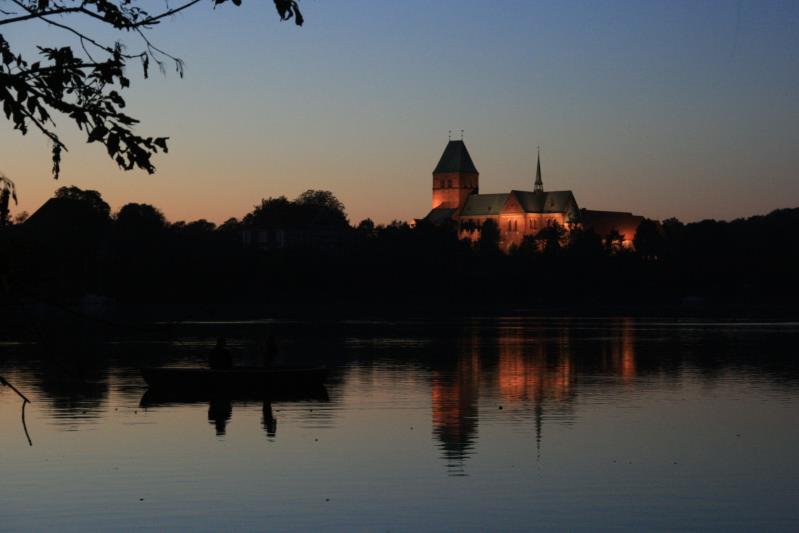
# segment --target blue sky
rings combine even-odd
[[[443,1],[300,1],[307,23],[301,28],[278,21],[270,2],[245,0],[241,7],[201,4],[150,32],[155,43],[187,61],[184,80],[171,73],[136,81],[128,96],[130,112],[142,119],[141,133],[171,136],[171,154],[157,157],[158,174],[118,171],[96,146],[87,146],[66,121],[59,122],[70,147],[61,182],[51,181],[46,141],[0,128],[0,170],[18,183],[23,207],[31,212],[62,183],[99,189],[115,208],[133,200],[161,206],[170,220],[204,218],[218,221],[245,214],[260,198],[284,194],[291,197],[311,187],[333,190],[347,206],[353,222],[368,216],[380,222],[423,216],[429,208],[431,172],[447,140],[447,131],[464,129],[466,143],[477,166],[483,193],[532,188],[537,144],[541,146],[545,189],[572,189],[581,207],[631,211],[655,218],[675,216],[685,220],[747,216],[799,204],[799,2],[539,2],[447,0]],[[59,36],[33,24],[3,32],[8,40],[21,45]]]

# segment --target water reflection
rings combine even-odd
[[[216,435],[221,436],[225,435],[226,427],[229,420],[231,419],[233,411],[232,400],[225,398],[216,398],[210,400],[208,410],[208,419],[209,423],[213,424],[216,430]]]
[[[217,436],[222,437],[226,435],[228,423],[232,420],[234,412],[234,402],[246,407],[253,403],[260,403],[262,407],[261,425],[267,437],[272,440],[276,437],[277,421],[273,411],[272,403],[277,402],[289,404],[306,402],[325,403],[330,401],[329,394],[324,386],[300,390],[293,393],[285,393],[278,395],[255,395],[248,393],[237,395],[206,395],[183,392],[170,392],[148,389],[141,398],[139,406],[147,410],[162,408],[168,408],[172,409],[199,404],[208,404],[207,415],[207,422],[214,427]]]
[[[457,353],[454,364],[441,370],[440,361],[431,376],[431,395],[433,434],[438,441],[442,459],[449,473],[458,476],[467,474],[466,461],[477,449],[480,416],[522,424],[530,420],[535,431],[536,455],[540,456],[544,435],[544,422],[549,419],[563,425],[575,422],[575,403],[579,395],[579,376],[600,376],[613,379],[602,382],[605,389],[633,384],[637,376],[636,331],[634,319],[621,319],[589,328],[576,335],[572,324],[546,323],[523,327],[509,325],[493,329],[475,328],[468,330],[468,337],[458,339],[458,346],[449,351]],[[489,401],[481,402],[481,392]]]
[[[266,401],[263,403],[262,414],[262,426],[268,438],[272,439],[276,436],[277,426],[277,421],[273,413],[271,402]]]
[[[433,433],[440,442],[444,460],[448,469],[455,474],[463,473],[463,462],[472,452],[477,437],[479,388],[480,384],[480,359],[478,353],[472,352],[458,357],[454,372],[433,371],[432,375],[431,398]]]
[[[583,386],[594,390],[599,383],[603,395],[615,394],[613,389],[632,391],[639,376],[672,375],[675,381],[686,364],[697,365],[702,375],[718,371],[719,362],[714,355],[724,350],[743,359],[750,364],[769,366],[791,345],[767,335],[741,338],[737,335],[720,338],[712,327],[686,330],[680,327],[668,328],[642,326],[632,319],[626,319],[584,324],[567,322],[537,323],[520,327],[512,324],[491,328],[484,325],[463,330],[446,349],[436,345],[437,354],[430,377],[433,434],[438,442],[442,460],[451,475],[459,476],[468,474],[467,461],[478,449],[480,420],[509,421],[519,428],[530,422],[535,435],[536,455],[540,457],[544,440],[544,428],[547,421],[568,425],[576,422],[576,405]],[[767,358],[753,359],[748,353],[738,354],[749,342],[771,355]],[[643,334],[648,350],[643,365],[638,360],[639,333]],[[789,375],[796,370],[780,368],[778,376]],[[734,357],[725,364],[737,364]]]
[[[78,357],[71,360],[60,358],[44,358],[37,370],[37,386],[49,401],[51,412],[55,420],[66,428],[75,429],[77,421],[95,421],[102,416],[103,408],[109,393],[109,360],[97,357]]]
[[[468,475],[470,458],[479,452],[482,428],[486,423],[512,426],[516,432],[530,431],[534,439],[536,457],[546,453],[547,431],[555,425],[576,424],[578,403],[589,395],[640,393],[640,380],[661,377],[677,386],[686,372],[693,372],[712,385],[736,370],[794,391],[799,374],[793,351],[798,335],[796,329],[769,324],[749,328],[713,323],[686,324],[625,319],[599,321],[506,319],[419,326],[415,324],[352,324],[316,329],[317,338],[306,340],[301,322],[273,326],[286,341],[286,359],[301,360],[310,352],[330,354],[330,387],[335,400],[329,409],[304,412],[302,422],[312,429],[335,427],[335,417],[373,389],[390,398],[399,380],[387,376],[404,375],[413,394],[426,395],[437,455],[449,475]],[[110,395],[117,394],[115,408],[134,398],[144,408],[178,411],[192,404],[208,410],[201,424],[210,424],[218,438],[228,436],[231,420],[254,405],[260,406],[260,434],[275,440],[278,420],[272,402],[299,401],[330,402],[327,391],[302,398],[207,398],[146,395],[137,370],[138,366],[168,363],[200,364],[222,326],[207,326],[204,335],[197,332],[200,326],[192,325],[191,336],[178,343],[147,339],[105,345],[87,354],[76,353],[51,358],[26,345],[2,345],[1,372],[36,392],[37,401],[45,403],[50,419],[62,429],[75,430],[106,420]],[[240,331],[230,324],[223,325],[233,348],[246,347],[255,334],[242,322]],[[358,373],[373,376],[367,383],[347,378]],[[334,355],[321,346],[336,346]]]

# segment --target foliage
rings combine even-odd
[[[245,224],[263,229],[270,228],[278,228],[282,229],[314,227],[323,228],[336,228],[340,229],[349,228],[344,206],[330,191],[314,190],[307,190],[292,201],[283,196],[272,198],[264,199],[244,219]]]
[[[293,224],[293,204],[284,196],[274,198],[262,199],[260,204],[255,207],[252,212],[246,215],[243,220],[246,225],[253,226],[257,225],[278,227]]]
[[[45,135],[52,144],[52,172],[54,179],[59,177],[62,155],[67,148],[56,131],[55,116],[65,117],[86,134],[87,142],[103,144],[108,154],[123,170],[139,168],[151,173],[156,169],[151,160],[154,154],[167,151],[167,137],[141,136],[133,132],[138,120],[124,111],[126,103],[120,93],[131,86],[126,71],[128,61],[139,61],[145,78],[149,76],[151,60],[164,73],[166,62],[172,63],[182,77],[184,65],[182,60],[157,47],[147,36],[147,31],[171,16],[197,4],[201,0],[189,0],[179,5],[156,12],[145,11],[140,0],[10,0],[14,11],[0,10],[0,27],[38,21],[79,39],[80,47],[37,45],[39,58],[24,58],[0,32],[0,100],[5,116],[16,130],[25,135],[32,127]],[[304,22],[295,0],[274,0],[280,20],[293,19],[298,26]],[[85,28],[96,28],[98,23],[118,36],[118,40],[108,41],[89,34]],[[138,39],[139,50],[131,54],[122,38],[130,35]],[[213,0],[214,7],[228,0]],[[242,0],[230,0],[237,7]]]
[[[499,227],[495,221],[491,219],[487,219],[482,225],[480,236],[478,243],[478,248],[484,253],[489,253],[491,254],[496,253],[499,245],[500,235]]]
[[[360,221],[357,227],[357,230],[363,233],[368,234],[372,234],[375,230],[375,223],[371,218],[367,218],[361,221]]]
[[[603,253],[603,242],[601,237],[592,229],[575,228],[568,234],[568,248],[573,256],[587,259],[601,257]]]
[[[546,253],[553,254],[558,252],[565,237],[565,230],[559,223],[553,223],[547,225],[537,233],[536,238],[539,242],[543,243],[543,248]]]
[[[473,246],[469,239],[459,240],[456,227],[419,222],[414,228],[399,220],[385,225],[293,226],[289,239],[266,246],[242,237],[262,224],[296,222],[309,206],[282,197],[263,200],[242,222],[231,219],[218,227],[207,221],[168,223],[154,206],[130,203],[109,219],[100,193],[64,187],[25,223],[0,230],[0,256],[11,244],[25,253],[8,254],[0,263],[0,283],[4,277],[11,293],[67,301],[91,293],[107,296],[122,304],[190,304],[193,309],[205,309],[204,304],[230,304],[236,311],[249,309],[258,314],[305,312],[308,305],[319,305],[338,313],[415,312],[477,312],[536,307],[549,310],[581,306],[651,306],[655,310],[680,309],[683,301],[704,302],[718,309],[792,309],[799,293],[799,209],[778,210],[767,215],[727,222],[710,220],[685,225],[673,218],[660,223],[663,253],[655,256],[648,251],[608,248],[594,231],[574,229],[561,241],[556,227],[547,238],[559,248],[547,250],[546,241],[528,237],[510,254],[497,251],[498,234],[489,223],[483,227],[484,241]],[[301,237],[314,234],[333,235],[337,246],[317,246],[313,240]]]
[[[610,232],[604,237],[604,245],[608,253],[612,254],[620,252],[623,248],[624,239],[620,232],[619,232],[617,228],[612,228]]]
[[[16,205],[17,201],[16,191],[14,183],[0,172],[0,228],[7,226],[11,223],[9,205],[12,198]]]
[[[323,190],[306,190],[295,199],[294,202],[299,205],[314,206],[341,212],[344,213],[345,209],[344,205],[332,192]]]
[[[103,200],[101,195],[98,191],[92,190],[83,190],[74,186],[65,186],[58,189],[55,193],[55,198],[69,201],[75,203],[81,204],[106,219],[110,214],[110,206]]]
[[[640,223],[637,229],[633,242],[635,249],[640,256],[649,259],[655,259],[663,255],[664,251],[664,239],[660,227],[655,221],[645,218]]]
[[[125,234],[136,235],[151,235],[157,233],[167,226],[166,219],[159,209],[147,204],[130,203],[123,206],[116,215],[116,228]]]

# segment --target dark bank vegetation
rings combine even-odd
[[[241,220],[231,219],[218,226],[205,220],[169,223],[155,206],[128,203],[114,214],[98,192],[64,187],[25,222],[14,224],[8,216],[0,234],[0,280],[6,305],[35,300],[70,306],[87,298],[99,299],[116,308],[178,304],[186,306],[225,306],[243,313],[278,314],[318,308],[335,316],[406,312],[441,315],[526,308],[557,309],[624,306],[766,310],[774,313],[791,312],[799,291],[799,209],[780,209],[769,214],[727,222],[710,220],[684,224],[675,219],[642,222],[632,250],[622,247],[618,238],[577,230],[567,234],[558,228],[548,228],[505,255],[496,248],[500,233],[484,226],[481,240],[473,244],[457,238],[455,228],[397,222],[380,226],[367,219],[354,226],[348,222],[343,205],[330,192],[310,190],[296,199],[272,198],[263,201]]]

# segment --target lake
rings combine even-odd
[[[21,399],[7,387],[0,387],[0,531],[65,531],[138,530],[246,531],[317,530],[361,531],[686,530],[797,530],[799,519],[799,323],[621,318],[616,319],[507,317],[441,320],[322,322],[281,321],[154,323],[114,338],[91,338],[49,347],[4,339],[0,344],[0,374],[31,400],[25,409],[26,428],[21,424]],[[237,364],[257,363],[265,336],[278,339],[278,363],[325,364],[331,369],[324,394],[287,401],[161,401],[149,399],[137,368],[143,365],[203,365],[218,336],[225,336]]]

